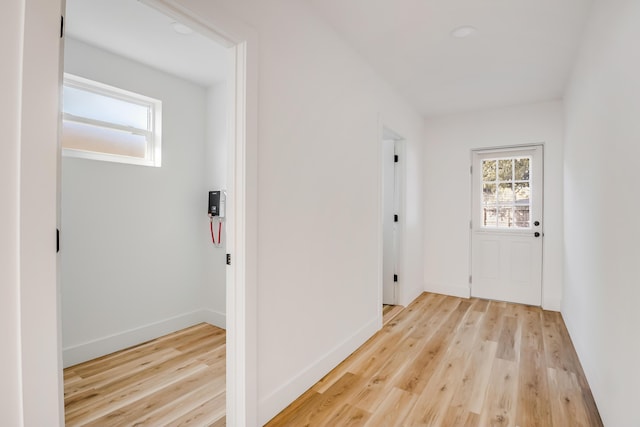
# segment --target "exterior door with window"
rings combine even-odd
[[[543,147],[540,145],[514,149],[473,151],[472,178],[472,214],[471,231],[472,237],[471,296],[541,306],[542,295],[543,177]]]

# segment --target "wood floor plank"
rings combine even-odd
[[[460,408],[457,411],[462,413],[469,412],[480,414],[482,409],[494,359],[496,354],[498,344],[493,341],[482,341],[476,343],[474,350],[470,352],[469,362],[465,370],[461,386],[457,389],[451,402],[451,406]]]
[[[349,386],[360,379],[357,375],[347,372],[342,377],[323,393],[314,393],[306,398],[304,403],[300,405],[293,411],[289,411],[287,417],[277,417],[271,420],[267,425],[274,426],[296,426],[319,425],[322,421],[330,418],[343,407],[344,403],[343,398],[346,391],[351,390]]]
[[[587,383],[560,314],[546,312],[537,307],[474,299],[467,300],[430,294],[424,294],[345,361],[269,422],[266,426],[336,426],[349,425],[386,426],[476,427],[480,426],[557,427],[585,425],[600,427],[602,423]]]
[[[393,386],[390,391],[371,416],[365,425],[369,427],[377,427],[381,426],[394,427],[404,425],[404,421],[408,413],[413,407],[417,399],[416,395],[405,391]]]
[[[518,386],[518,401],[516,419],[516,425],[536,427],[544,427],[552,425],[550,403],[548,398],[549,394],[543,338],[541,313],[537,310],[527,310],[523,309],[521,313],[522,328]]]
[[[364,426],[371,414],[361,409],[345,403],[336,413],[327,420],[319,425],[322,427],[346,426]]]
[[[579,427],[585,427],[593,425],[589,420],[582,399],[580,387],[574,373],[554,368],[548,368],[548,375],[551,386],[551,394],[552,416],[555,425],[569,425]]]
[[[494,361],[489,385],[487,390],[479,426],[505,427],[510,426],[515,426],[515,417],[517,401],[517,382],[518,376],[517,363],[497,357]]]
[[[516,335],[518,327],[518,322],[515,317],[505,316],[503,320],[502,328],[498,343],[498,348],[496,357],[506,360],[512,361],[516,361]]]
[[[500,336],[502,320],[503,319],[504,307],[499,303],[494,301],[490,301],[486,310],[482,326],[479,333],[483,341],[498,341]]]
[[[467,354],[446,353],[441,363],[439,363],[431,378],[428,379],[427,384],[405,420],[406,425],[419,426],[434,426],[443,425],[454,391],[458,389],[463,380],[464,372],[468,358]]]
[[[140,345],[65,369],[65,420],[67,426],[119,426],[146,425],[151,426],[166,425],[184,416],[196,420],[206,419],[214,422],[224,417],[225,383],[225,330],[206,324],[200,324]]]
[[[423,390],[438,366],[446,351],[460,320],[464,317],[470,305],[469,302],[460,300],[456,307],[448,316],[446,320],[432,337],[428,341],[417,356],[407,368],[397,378],[394,385],[406,391],[418,394],[422,393]]]
[[[167,427],[196,426],[200,425],[205,426],[209,426],[217,422],[225,417],[225,396],[221,393],[210,399],[178,418],[166,424]],[[150,424],[153,425],[160,425],[158,424]]]
[[[423,294],[415,300],[416,305],[404,310],[378,332],[375,340],[370,339],[337,367],[320,380],[313,388],[320,393],[324,392],[347,372],[357,373],[365,376],[367,371],[392,355],[395,348],[409,334],[421,329],[420,316],[429,317],[432,308],[444,301],[445,297],[432,294]],[[412,324],[412,326],[406,329],[398,327],[399,322]]]
[[[162,406],[152,411],[148,411],[142,416],[130,422],[132,426],[163,426],[177,419],[178,414],[187,414],[199,408],[212,399],[221,395],[222,405],[225,404],[223,395],[224,391],[219,389],[218,384],[210,383],[190,391],[187,391],[169,405]]]

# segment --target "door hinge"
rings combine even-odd
[[[59,253],[60,249],[60,233],[59,229],[56,229],[56,253]]]
[[[472,275],[469,275],[469,284],[473,283],[472,282]]]
[[[394,283],[397,282],[398,282],[398,275],[396,274],[394,274]]]
[[[60,27],[60,38],[63,38],[64,36],[64,16],[61,16]]]
[[[395,223],[399,222],[399,218],[397,214],[394,214],[394,222],[397,222]]]
[[[394,163],[398,163],[399,161],[399,157],[398,155],[394,155]]]
[[[227,265],[231,265],[231,254],[228,254],[227,252],[226,257],[226,263]]]

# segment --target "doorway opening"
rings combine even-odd
[[[402,202],[401,171],[403,138],[393,130],[383,126],[381,145],[381,213],[382,219],[381,223],[382,229],[382,311],[383,324],[388,321],[399,311],[394,307],[398,304],[402,277],[400,269],[401,243]]]
[[[76,156],[63,155],[61,212],[63,243],[60,274],[63,364],[67,366],[150,340],[204,322],[224,328],[236,314],[227,293],[237,275],[228,266],[226,254],[239,246],[234,226],[244,221],[242,194],[234,193],[234,185],[245,166],[237,167],[238,126],[244,126],[245,117],[239,117],[237,109],[243,102],[237,74],[245,66],[239,58],[241,48],[229,41],[220,46],[218,36],[211,40],[211,29],[160,2],[100,1],[71,1],[67,2],[65,49],[65,72],[112,86],[149,95],[162,101],[162,167],[154,167],[80,159]],[[210,190],[225,190],[229,196],[227,226],[210,233],[206,208]],[[227,375],[227,384],[233,389],[235,369]],[[243,266],[243,255],[241,249],[235,253],[235,261]],[[236,393],[225,406],[237,407]],[[218,69],[205,66],[212,57]],[[180,53],[197,54],[196,62]],[[231,330],[226,341],[238,340]],[[227,354],[231,357],[237,347],[232,344]],[[234,416],[232,412],[226,421],[233,423]],[[222,366],[235,365],[222,360]]]

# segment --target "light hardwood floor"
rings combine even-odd
[[[384,306],[383,304],[383,325],[385,325],[389,322],[398,314],[403,310],[404,310],[404,307],[400,305],[389,305],[385,304]]]
[[[225,374],[226,368],[225,345],[225,330],[203,323],[123,351],[64,369],[65,418],[67,426],[197,426],[225,426]]]
[[[405,426],[493,426],[546,427],[603,426],[590,390],[560,314],[534,307],[475,299],[468,300],[425,293],[385,325],[381,331],[266,425],[271,426],[353,426],[364,425],[378,427]]]

